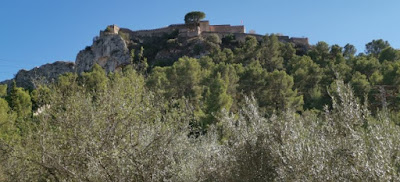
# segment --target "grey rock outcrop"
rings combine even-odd
[[[8,90],[10,88],[13,81],[13,79],[8,79],[10,80],[5,80],[0,82],[0,85],[8,85]]]
[[[74,72],[75,68],[75,63],[71,62],[58,61],[53,63],[43,65],[39,67],[34,68],[28,71],[23,69],[18,72],[13,80],[8,80],[1,82],[0,83],[1,84],[5,84],[9,85],[9,89],[11,85],[14,79],[18,87],[22,87],[28,89],[30,89],[35,88],[35,84],[38,83],[43,84],[47,84],[52,82],[56,80],[59,75],[69,72]]]
[[[90,71],[94,64],[98,64],[104,68],[108,72],[114,71],[118,68],[130,63],[130,57],[129,50],[125,41],[117,33],[103,33],[100,37],[93,41],[93,45],[79,52],[76,59],[75,63],[69,62],[58,61],[54,63],[42,65],[42,66],[34,68],[30,70],[20,70],[13,79],[0,82],[0,84],[7,84],[10,88],[14,79],[19,88],[20,87],[28,89],[34,89],[36,83],[45,84],[51,83],[57,79],[59,75],[69,72],[76,72],[79,74],[86,71]]]
[[[102,35],[94,41],[92,46],[86,48],[78,53],[75,64],[76,64],[76,69],[77,73],[88,71],[92,68],[94,64],[98,63],[97,64],[104,68],[107,72],[111,72],[115,70],[122,65],[126,65],[130,63],[130,57],[129,50],[125,41],[117,34],[113,34],[104,34]]]

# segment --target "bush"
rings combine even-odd
[[[332,179],[343,181],[399,181],[399,166],[400,162],[399,151],[399,140],[400,128],[394,124],[383,114],[376,118],[371,117],[368,110],[357,102],[349,86],[344,85],[342,81],[337,81],[337,91],[339,98],[334,98],[333,110],[326,109],[324,115],[319,116],[313,113],[305,114],[301,116],[296,115],[293,111],[289,111],[282,115],[269,118],[264,118],[260,116],[254,99],[247,99],[247,105],[242,109],[240,117],[225,117],[224,126],[225,135],[230,136],[225,145],[229,149],[232,160],[230,171],[225,169],[224,181],[240,181],[244,179],[251,181],[328,181]]]
[[[70,82],[69,92],[65,95],[65,88],[53,86],[49,96],[51,105],[40,114],[34,118],[36,124],[20,142],[8,143],[0,139],[0,179],[6,181],[332,181],[399,181],[400,165],[400,128],[389,119],[387,113],[383,112],[376,117],[372,117],[366,107],[357,102],[349,86],[340,81],[336,82],[336,95],[333,99],[332,109],[327,109],[321,114],[306,112],[301,116],[290,110],[267,118],[260,111],[254,98],[247,98],[238,113],[226,113],[221,116],[221,123],[211,126],[205,134],[191,138],[189,123],[194,121],[195,115],[185,99],[166,101],[150,92],[144,86],[144,79],[128,66],[121,75],[117,73],[110,75],[104,89],[94,92],[86,88],[85,83]]]

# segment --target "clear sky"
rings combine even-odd
[[[20,68],[30,70],[34,67],[60,60],[69,61],[75,61],[76,55],[80,50],[91,44],[94,37],[109,24],[114,24],[134,30],[156,28],[176,23],[183,23],[183,17],[187,12],[197,10],[204,11],[211,24],[226,24],[239,25],[242,20],[247,30],[254,30],[259,34],[281,33],[285,35],[297,37],[308,37],[311,44],[321,41],[342,46],[348,43],[355,45],[359,52],[363,52],[366,43],[374,39],[385,39],[395,48],[400,48],[400,0],[254,0],[114,0],[1,0],[0,5],[0,81],[12,78]]]

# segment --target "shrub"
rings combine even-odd
[[[399,181],[400,165],[400,128],[391,121],[386,112],[382,112],[376,117],[371,116],[365,106],[358,103],[350,87],[337,80],[336,92],[331,109],[326,108],[323,114],[307,112],[300,116],[290,109],[267,118],[261,113],[254,98],[247,98],[238,113],[224,113],[219,124],[210,126],[205,134],[192,137],[189,124],[196,117],[185,99],[166,101],[147,90],[144,86],[144,79],[128,66],[122,74],[116,73],[110,76],[105,88],[94,92],[88,91],[84,83],[80,86],[75,82],[70,82],[70,92],[66,94],[56,86],[51,87],[50,106],[34,118],[36,124],[21,140],[10,145],[0,139],[0,179],[6,181],[333,181]]]

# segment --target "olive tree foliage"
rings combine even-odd
[[[265,118],[259,111],[256,102],[253,98],[247,99],[239,117],[226,115],[223,122],[224,134],[229,136],[225,144],[229,149],[231,161],[224,161],[228,167],[222,172],[222,181],[268,181],[400,181],[400,163],[399,150],[400,144],[399,140],[400,128],[393,123],[384,112],[375,118],[371,117],[365,106],[358,103],[351,90],[350,86],[346,85],[341,81],[336,81],[338,97],[333,98],[333,109],[326,109],[323,115],[317,115],[311,112],[306,112],[300,118],[292,110],[282,115]]]
[[[153,94],[144,88],[144,79],[132,69],[128,69],[122,75],[117,73],[109,76],[110,81],[105,85],[106,89],[93,92],[84,85],[75,86],[73,91],[63,98],[64,91],[55,86],[51,86],[50,106],[33,119],[38,123],[23,140],[24,145],[16,146],[7,145],[0,140],[0,146],[3,152],[1,164],[9,181],[167,181],[198,181],[205,176],[201,171],[213,165],[205,159],[215,154],[224,154],[219,150],[218,141],[205,138],[199,140],[188,137],[189,131],[189,118],[193,118],[187,107],[186,102],[182,100],[171,101],[171,107],[156,99]]]

